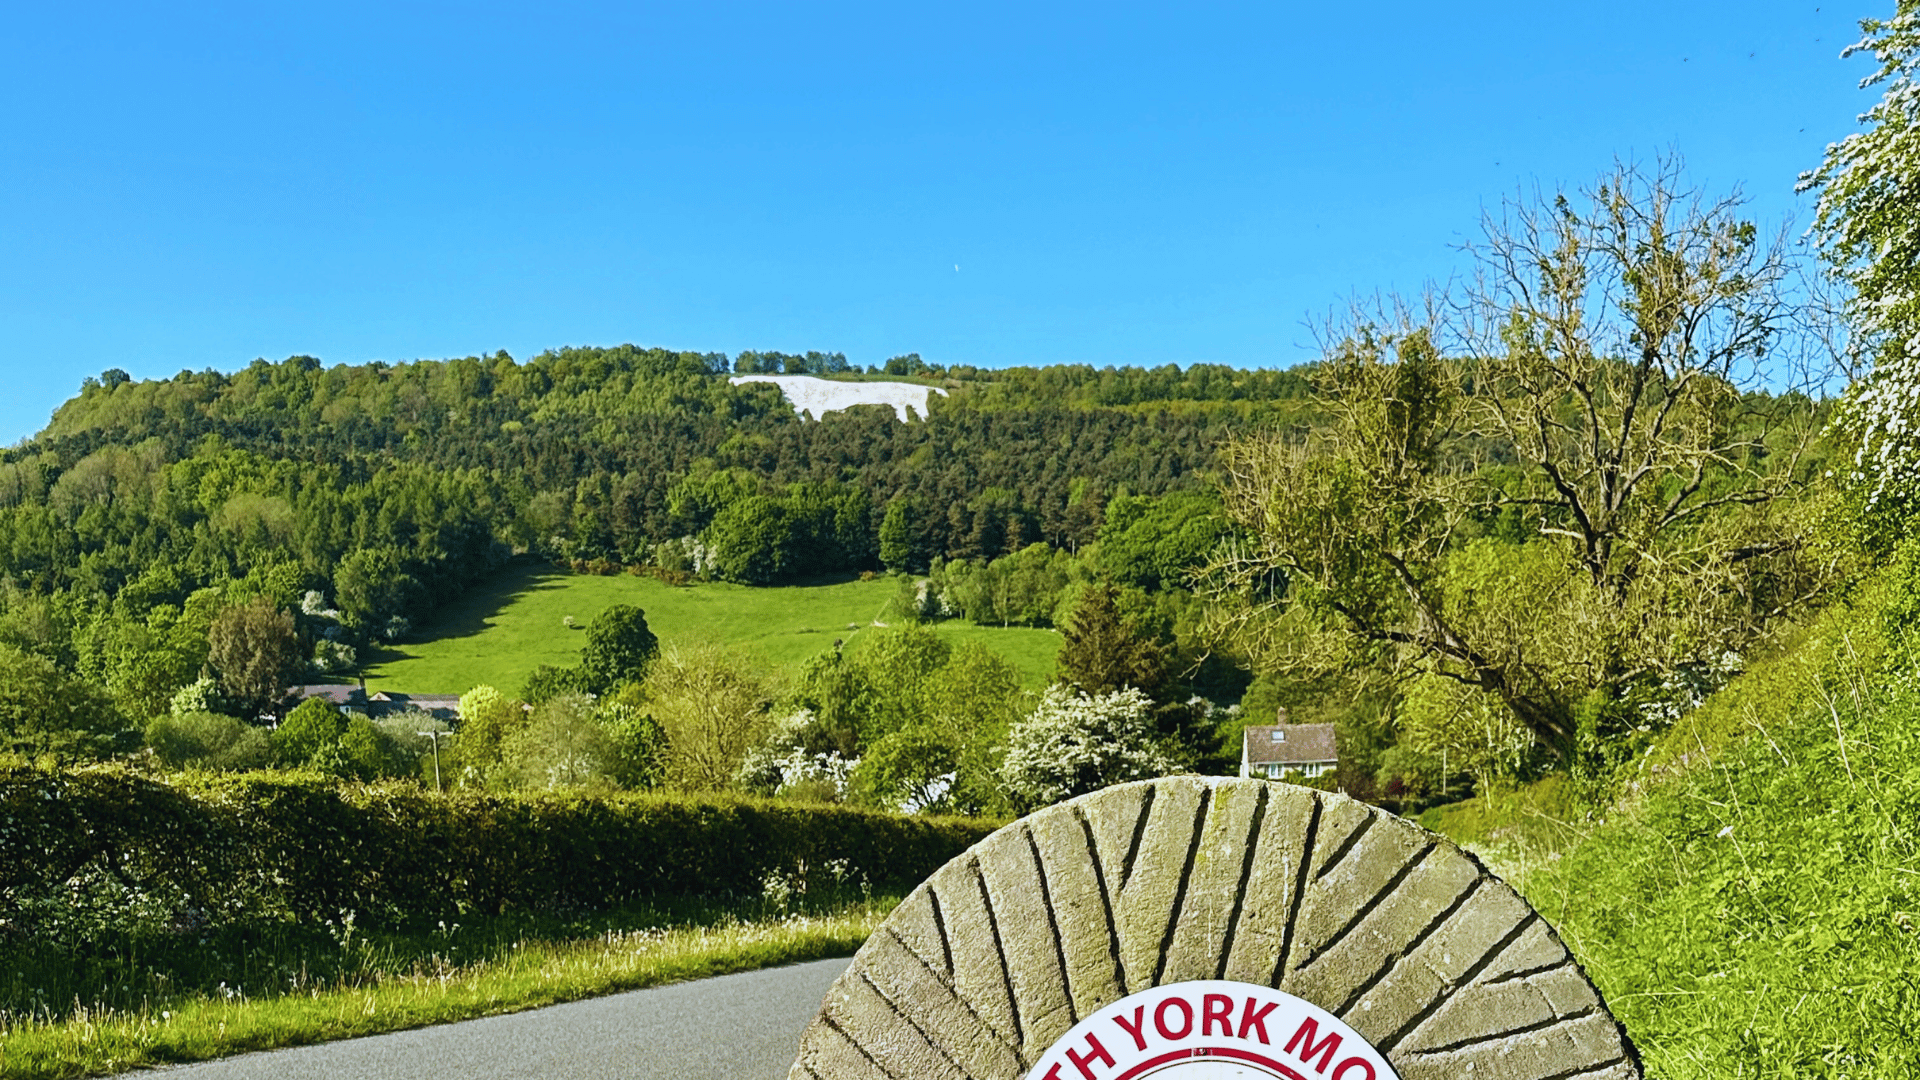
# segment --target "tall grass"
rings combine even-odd
[[[66,1078],[390,1031],[511,1011],[669,982],[805,960],[850,955],[898,900],[894,897],[794,905],[788,895],[741,903],[683,902],[573,919],[499,917],[440,925],[420,934],[361,934],[349,918],[307,930],[294,927],[106,943],[84,956],[25,947],[0,957],[0,1077]]]
[[[1570,812],[1548,791],[1495,797],[1478,808],[1431,815],[1432,823],[1473,844],[1558,928],[1641,1050],[1649,1075],[1677,1080],[1784,1075],[1905,1078],[1920,1075],[1920,676],[1912,655],[1916,639],[1872,588],[1823,616],[1791,651],[1749,671],[1679,723],[1646,755],[1611,805]]]

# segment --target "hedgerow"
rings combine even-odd
[[[29,937],[39,943],[88,941],[108,932],[183,931],[353,917],[364,927],[419,925],[468,913],[589,912],[659,897],[760,896],[772,880],[782,889],[908,889],[993,828],[974,819],[910,817],[845,808],[731,798],[628,794],[437,795],[409,784],[352,784],[307,774],[267,773],[154,777],[114,768],[62,772],[27,770],[0,773],[0,939]]]

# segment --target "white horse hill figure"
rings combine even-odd
[[[913,383],[893,382],[844,382],[803,375],[754,375],[733,376],[729,381],[736,385],[752,382],[765,382],[777,385],[799,415],[817,421],[827,413],[857,405],[877,404],[891,406],[900,422],[910,422],[909,409],[914,410],[923,420],[929,417],[927,402],[931,392],[947,396],[947,390]]]

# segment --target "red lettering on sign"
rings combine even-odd
[[[1110,1067],[1115,1064],[1115,1060],[1094,1035],[1089,1033],[1087,1040],[1090,1050],[1084,1057],[1071,1049],[1066,1050],[1066,1055],[1069,1060],[1079,1071],[1086,1080],[1094,1080],[1094,1074],[1089,1062],[1099,1061]]]
[[[1221,1035],[1233,1035],[1232,1013],[1234,1004],[1229,996],[1220,994],[1206,994],[1203,998],[1201,1035],[1204,1037],[1212,1034],[1217,1023]]]
[[[1316,1068],[1316,1072],[1326,1073],[1331,1064],[1332,1058],[1342,1041],[1342,1036],[1336,1032],[1330,1031],[1324,1040],[1319,1039],[1318,1023],[1310,1016],[1305,1018],[1286,1046],[1285,1052],[1294,1053],[1296,1046],[1304,1043],[1304,1048],[1296,1054],[1302,1061],[1310,1063],[1316,1053],[1320,1054],[1320,1061]]]
[[[1241,1039],[1247,1039],[1250,1030],[1257,1030],[1259,1039],[1264,1044],[1271,1044],[1265,1025],[1265,1018],[1277,1008],[1278,1002],[1269,1002],[1256,1011],[1255,1006],[1258,1000],[1250,995],[1246,1001],[1237,1037]]]
[[[1131,1024],[1124,1015],[1117,1015],[1113,1018],[1134,1040],[1137,1051],[1146,1049],[1147,1041],[1142,1031],[1144,1024],[1144,1013],[1145,1005],[1137,1006]]]
[[[1332,1074],[1332,1080],[1338,1080],[1350,1067],[1364,1069],[1366,1080],[1375,1080],[1375,1071],[1372,1065],[1364,1059],[1357,1057],[1353,1057],[1342,1061]]]
[[[1190,1005],[1185,999],[1178,997],[1170,997],[1160,1002],[1155,1011],[1155,1026],[1162,1037],[1171,1040],[1186,1038],[1193,1030],[1193,1013]],[[1177,1007],[1183,1016],[1183,1024],[1177,1032],[1170,1030],[1165,1018],[1169,1007]]]
[[[1061,1080],[1060,1074],[1061,1065],[1056,1062],[1049,1070],[1041,1080]]]

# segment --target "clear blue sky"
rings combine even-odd
[[[1861,16],[1892,11],[1803,0],[1308,4],[996,4],[957,4],[25,4],[10,8],[0,61],[0,444],[33,433],[86,376],[116,366],[143,378],[305,352],[332,364],[630,342],[692,350],[840,350],[861,364],[912,350],[938,362],[1289,365],[1310,357],[1308,321],[1357,291],[1413,287],[1454,270],[1482,207],[1526,185],[1586,180],[1614,157],[1678,148],[1708,186],[1742,185],[1762,220],[1807,216],[1792,183],[1873,99],[1854,88],[1869,62],[1837,60]]]

